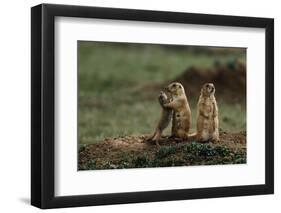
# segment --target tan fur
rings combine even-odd
[[[215,93],[215,88],[213,84],[211,83],[207,83],[203,85],[197,106],[197,125],[196,140],[200,142],[204,142],[208,141],[217,142],[219,141],[219,129],[218,110],[217,103],[214,95]]]
[[[174,136],[180,138],[187,139],[188,137],[188,133],[191,126],[191,112],[187,98],[185,93],[184,88],[180,83],[176,82],[169,84],[167,88],[166,88],[172,96],[172,101],[168,103],[164,104],[164,106],[173,110],[172,134],[172,136]]]
[[[173,112],[172,109],[164,107],[164,104],[169,102],[171,101],[171,97],[168,97],[167,94],[162,91],[161,91],[159,96],[158,98],[159,102],[162,107],[162,111],[161,116],[155,131],[153,135],[149,140],[155,141],[156,145],[159,146],[159,141],[161,137],[163,131],[169,124],[171,120]]]

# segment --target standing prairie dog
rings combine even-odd
[[[197,125],[196,140],[200,142],[204,142],[208,141],[217,142],[219,141],[219,129],[218,110],[217,103],[214,95],[215,93],[215,88],[213,84],[211,83],[207,83],[203,85],[197,106]]]
[[[170,97],[166,96],[168,95],[162,91],[161,91],[158,97],[159,102],[162,107],[162,111],[161,116],[155,131],[153,135],[149,140],[155,141],[156,145],[159,146],[159,141],[163,131],[169,124],[171,120],[173,112],[172,109],[164,107],[164,104],[170,102]]]
[[[173,110],[172,134],[172,136],[179,138],[186,139],[188,138],[188,133],[191,126],[191,112],[190,108],[185,92],[184,88],[181,84],[177,82],[172,82],[174,83],[169,84],[166,89],[171,94],[172,98],[172,100],[168,103],[164,104],[164,106]]]

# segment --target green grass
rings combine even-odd
[[[180,75],[185,69],[193,65],[201,67],[213,67],[214,59],[218,57],[223,62],[227,60],[231,57],[238,57],[245,61],[245,55],[238,51],[219,53],[215,55],[205,51],[194,51],[201,48],[188,48],[171,46],[149,45],[137,45],[91,42],[79,42],[78,47],[78,63],[79,107],[78,117],[79,127],[79,144],[91,144],[103,139],[105,137],[115,137],[130,134],[149,134],[153,132],[161,113],[161,109],[157,101],[158,90],[151,94],[146,94],[146,90],[140,91],[139,87],[144,89],[146,85],[151,85],[173,79]],[[220,126],[223,130],[230,131],[236,131],[245,130],[246,126],[246,110],[243,104],[231,104],[219,102],[220,114]],[[199,97],[190,97],[193,119],[193,131],[195,126],[196,101]],[[165,133],[169,134],[170,126]]]

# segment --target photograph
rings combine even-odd
[[[263,195],[274,194],[274,125],[275,121],[274,102],[274,13],[268,13],[269,18],[249,10],[244,14],[233,11],[220,12],[213,5],[203,4],[201,12],[196,9],[177,10],[173,7],[159,8],[147,7],[142,8],[88,5],[71,5],[42,3],[31,7],[30,16],[30,51],[30,68],[29,83],[30,101],[30,151],[31,157],[29,169],[30,185],[30,205],[43,209],[122,204],[153,202],[161,206],[159,202],[201,199],[205,200],[218,198],[248,196],[241,198],[241,202],[248,203],[247,210],[252,208]],[[217,206],[202,205],[207,212]],[[20,96],[7,93],[11,100]],[[198,209],[197,201],[193,209]],[[15,122],[8,116],[10,122]]]
[[[247,164],[247,114],[246,105],[247,47],[202,46],[161,44],[129,43],[94,41],[87,41],[77,40],[78,110],[77,114],[78,124],[78,170],[95,170],[164,167],[239,164]]]

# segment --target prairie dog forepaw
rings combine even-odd
[[[161,90],[158,97],[160,104],[164,105],[163,104],[167,101],[168,98],[166,94],[162,91]]]

